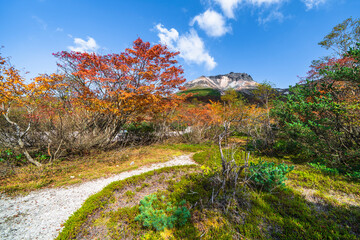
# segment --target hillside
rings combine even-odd
[[[199,101],[204,102],[208,102],[213,101],[211,102],[220,101],[221,93],[222,92],[217,89],[207,88],[191,88],[193,89],[189,89],[179,92],[178,95],[188,94],[192,94],[191,95],[190,97],[187,97],[187,101],[193,101],[191,100],[196,99]]]

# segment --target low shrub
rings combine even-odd
[[[153,124],[152,123],[144,122],[141,122],[137,123],[132,123],[125,125],[125,128],[128,133],[135,133],[137,134],[144,133],[142,134],[147,133],[149,134],[154,132],[155,130],[155,128]]]
[[[156,229],[157,231],[161,231],[167,228],[172,228],[175,226],[183,226],[187,221],[190,217],[190,211],[184,206],[185,200],[181,201],[180,203],[175,205],[170,202],[166,202],[165,196],[163,196],[159,199],[154,193],[150,195],[146,196],[140,201],[140,205],[139,209],[140,213],[135,219],[135,221],[141,221],[144,227],[148,227]]]
[[[258,164],[250,163],[249,172],[250,170],[251,179],[254,184],[264,190],[270,192],[274,189],[278,187],[285,187],[286,174],[293,170],[295,166],[289,166],[283,163],[277,165],[272,162],[260,161]]]
[[[324,173],[332,175],[337,175],[339,174],[339,170],[335,168],[331,168],[326,166],[326,165],[318,163],[309,163],[310,166],[318,170],[319,170]]]
[[[360,171],[353,171],[355,172],[348,173],[345,175],[351,179],[356,180],[360,180]]]

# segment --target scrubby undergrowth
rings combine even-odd
[[[329,175],[306,164],[294,164],[290,162],[291,158],[269,158],[263,157],[262,160],[277,163],[286,163],[295,167],[293,171],[289,173],[285,188],[280,188],[270,192],[263,191],[258,188],[251,187],[246,191],[236,191],[236,197],[224,208],[226,193],[221,193],[215,201],[211,202],[212,187],[209,175],[200,170],[201,166],[216,168],[220,163],[220,157],[215,147],[208,147],[194,155],[194,160],[198,162],[200,166],[169,168],[152,172],[111,184],[101,192],[89,198],[86,202],[67,222],[58,239],[87,239],[91,238],[106,239],[360,239],[360,183],[340,175]],[[185,206],[191,211],[191,217],[185,225],[161,231],[157,231],[153,228],[144,227],[139,221],[134,220],[140,214],[139,207],[139,200],[150,194],[155,194],[159,197],[165,196],[164,202],[179,203],[185,201]],[[259,158],[254,157],[249,161],[259,163]]]

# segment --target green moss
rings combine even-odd
[[[107,226],[109,234],[108,234],[111,239],[121,239],[128,238],[136,236],[141,236],[144,231],[142,228],[141,224],[138,222],[134,221],[134,219],[139,213],[139,207],[137,206],[136,206],[129,208],[130,207],[120,208],[117,211],[108,213],[110,219]]]
[[[357,239],[357,236],[350,231],[347,230],[341,225],[335,221],[336,217],[318,212],[312,208],[310,203],[305,200],[300,194],[291,191],[274,194],[259,192],[260,193],[253,192],[251,195],[251,206],[244,220],[244,224],[239,226],[239,230],[244,236],[259,239],[268,239],[272,238],[285,239]],[[347,215],[351,214],[348,210],[342,209],[343,213]],[[353,224],[357,222],[352,221]]]
[[[220,165],[221,164],[221,160],[220,155],[218,152],[218,150],[217,146],[212,146],[204,151],[196,153],[193,156],[194,161],[201,165],[210,166]]]
[[[109,217],[107,217],[104,213],[102,216],[98,218],[93,222],[93,226],[105,226],[107,225],[109,221]]]
[[[129,190],[125,192],[125,196],[126,196],[130,198],[134,198],[132,197],[135,196],[135,192],[134,192],[130,190]]]
[[[149,186],[149,184],[147,183],[141,183],[143,184],[139,187],[136,187],[135,191],[139,192],[140,191],[145,188]]]
[[[289,174],[289,179],[292,180],[288,183],[294,187],[300,187],[317,190],[324,193],[328,193],[330,191],[341,192],[345,194],[353,194],[359,196],[360,194],[360,183],[358,182],[349,180],[346,176],[338,175],[331,175],[324,173],[309,166],[305,165],[297,165],[294,171]]]

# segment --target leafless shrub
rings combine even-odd
[[[213,184],[213,188],[210,202],[213,203],[220,193],[224,193],[225,201],[226,208],[229,207],[232,201],[236,196],[239,191],[244,191],[249,185],[250,178],[248,174],[249,160],[250,156],[250,152],[244,152],[243,159],[235,159],[235,155],[239,148],[235,143],[229,143],[227,139],[231,133],[229,130],[230,123],[225,121],[224,126],[224,130],[218,137],[218,144],[221,160],[221,170],[216,173],[211,179]]]

